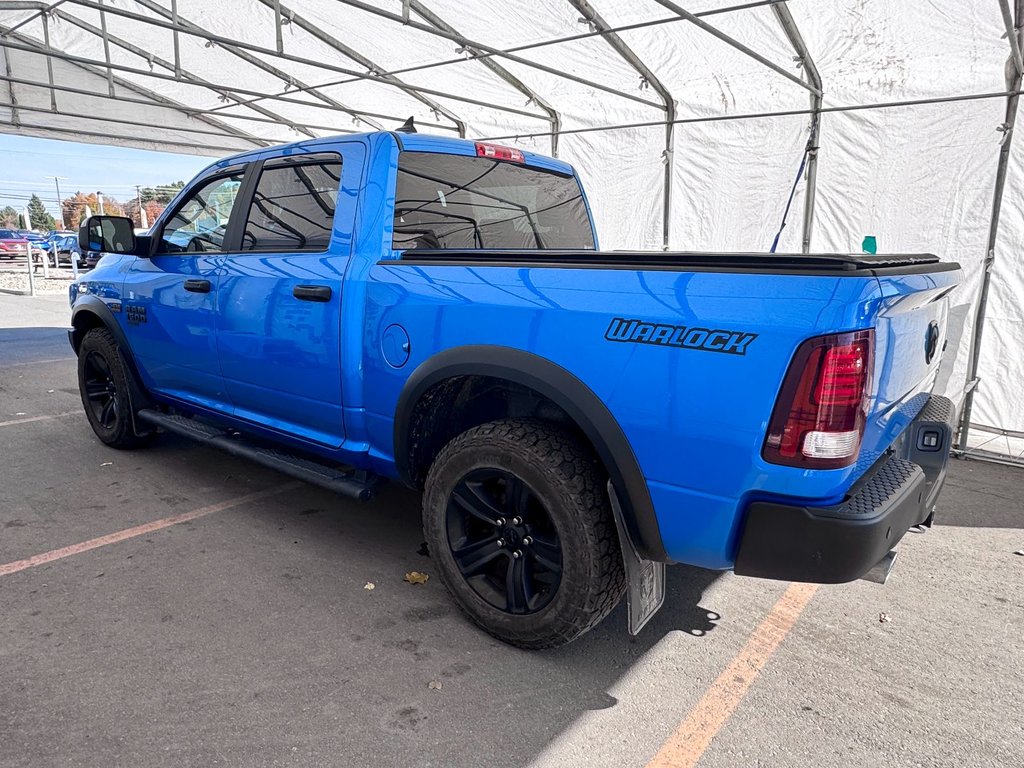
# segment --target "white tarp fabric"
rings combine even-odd
[[[534,48],[535,43],[594,31],[575,2],[555,0],[281,0],[280,57],[274,0],[177,0],[179,34],[173,32],[171,0],[71,0],[53,5],[45,19],[38,12],[51,4],[0,1],[0,34],[26,21],[0,42],[0,131],[216,156],[268,143],[396,126],[413,114],[422,131],[456,135],[460,121],[469,137],[494,138],[550,154],[551,108],[562,123],[557,154],[576,165],[585,181],[604,248],[661,248],[666,145],[663,125],[573,133],[582,129],[665,120],[664,103],[654,87],[600,35]],[[822,118],[813,250],[859,252],[864,236],[874,235],[880,252],[932,252],[963,264],[965,280],[955,295],[954,330],[963,331],[951,346],[942,381],[947,394],[962,400],[976,302],[981,282],[1006,99],[999,97],[950,103],[825,113]],[[823,80],[825,108],[1005,92],[1009,48],[997,0],[935,0],[925,3],[807,0],[788,4]],[[693,250],[767,250],[775,235],[808,138],[809,117],[801,114],[680,124],[675,129],[670,248]],[[618,35],[672,96],[682,120],[809,109],[808,91],[686,20],[621,30]],[[1024,456],[1024,262],[1019,255],[1024,238],[1024,143],[1018,140],[1011,153],[972,420],[993,430],[973,432],[972,443],[1007,455]],[[798,76],[793,50],[768,4],[704,16],[705,21]],[[677,16],[657,0],[591,0],[589,6],[613,29]],[[804,184],[801,180],[779,251],[800,251]],[[477,57],[481,49],[419,28],[438,24],[491,50],[528,46],[508,56]],[[51,49],[69,60],[51,60],[56,91],[37,85],[49,77],[42,47],[47,34]],[[727,9],[736,0],[680,2],[693,13]],[[422,90],[418,93],[364,74],[372,69]],[[491,61],[520,82],[509,82],[486,63]]]

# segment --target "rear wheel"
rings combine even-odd
[[[467,616],[489,633],[515,646],[534,649],[555,647],[574,640],[602,620],[617,604],[625,588],[621,552],[600,466],[569,432],[544,422],[511,419],[489,423],[462,433],[444,448],[429,470],[424,497],[424,530],[443,582]]]
[[[130,386],[131,373],[124,361],[116,341],[110,331],[104,328],[95,328],[86,333],[79,349],[78,358],[79,388],[85,412],[96,436],[105,444],[120,449],[134,448],[151,441],[152,434],[139,436],[134,433]]]

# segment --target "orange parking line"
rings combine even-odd
[[[739,704],[765,664],[790,631],[817,589],[817,585],[794,583],[789,586],[737,655],[715,681],[677,729],[662,746],[656,756],[648,763],[647,768],[693,768],[703,756],[711,742]]]
[[[295,482],[290,482],[285,484],[179,514],[157,520],[69,546],[32,556],[28,558],[0,565],[0,577],[8,575],[94,549],[157,531],[178,524],[186,522],[248,503],[257,501],[295,489],[302,484]]]
[[[62,418],[82,413],[81,409],[71,412],[67,412],[51,415],[47,415],[27,417],[0,422],[0,427],[50,420]]]

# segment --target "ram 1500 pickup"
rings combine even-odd
[[[185,188],[147,235],[136,236],[127,218],[91,217],[80,230],[81,248],[105,252],[97,267],[71,286],[71,334],[85,414],[100,441],[117,449],[147,445],[159,431],[177,432],[363,501],[387,478],[423,490],[423,527],[436,572],[466,615],[489,633],[521,647],[544,648],[569,642],[600,622],[627,592],[629,628],[635,633],[663,602],[665,564],[684,563],[764,578],[829,583],[886,575],[896,545],[911,526],[930,523],[946,467],[954,411],[948,400],[931,394],[945,342],[948,295],[960,279],[959,267],[927,255],[818,255],[600,251],[581,182],[568,163],[509,147],[409,133],[381,132],[313,140],[236,155],[211,165]]]

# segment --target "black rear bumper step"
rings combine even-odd
[[[329,466],[272,448],[254,444],[244,437],[190,418],[149,409],[138,411],[138,420],[250,460],[269,468],[359,501],[368,501],[375,493],[380,480],[377,476]]]

